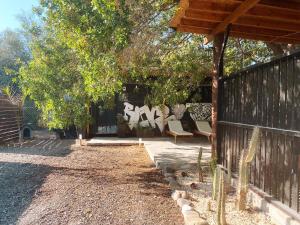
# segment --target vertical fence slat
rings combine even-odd
[[[279,94],[280,88],[280,71],[279,73],[280,68],[280,64],[279,62],[275,65],[274,66],[274,76],[273,74],[274,80],[274,89],[273,106],[273,118],[272,125],[277,128],[279,124],[279,106],[280,92]]]
[[[293,101],[294,105],[293,107],[294,113],[294,120],[299,122],[297,122],[295,123],[295,127],[293,127],[297,130],[300,130],[300,93],[300,56],[296,57],[295,62],[294,84],[294,97]]]
[[[286,136],[285,141],[285,150],[284,148],[285,155],[284,164],[285,168],[284,177],[284,196],[283,201],[284,199],[284,204],[288,205],[290,208],[291,204],[291,177],[290,179],[291,174],[292,162],[291,157],[292,159],[291,149],[292,145],[291,144],[292,141],[290,137]]]
[[[291,208],[297,211],[298,211],[298,200],[299,196],[298,191],[298,157],[294,154],[292,154],[292,170],[290,174],[291,178]],[[291,147],[293,153],[294,144],[294,141],[293,139]]]
[[[261,148],[261,162],[260,175],[260,179],[261,187],[263,191],[266,191],[266,186],[265,182],[266,178],[266,153],[265,149],[266,141],[265,143],[266,138],[266,134],[263,130],[261,133],[260,150]]]
[[[289,58],[288,62],[288,66],[287,71],[288,69],[287,80],[287,100],[286,98],[287,104],[287,129],[292,129],[294,125],[293,124],[293,113],[291,109],[293,108],[293,96],[294,76],[293,77],[294,71],[294,62],[293,58]]]

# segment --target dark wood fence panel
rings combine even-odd
[[[8,101],[6,97],[2,96],[0,96],[0,144],[1,144],[19,139],[19,132],[17,120],[19,119],[17,115],[18,110],[18,106],[13,105]]]
[[[278,59],[268,63],[252,67],[220,80],[219,108],[218,129],[218,151],[220,162],[227,167],[228,149],[232,150],[232,172],[238,172],[238,166],[241,151],[247,149],[253,128],[257,126],[261,128],[261,140],[254,159],[251,164],[249,177],[250,183],[264,191],[291,208],[299,212],[300,170],[300,52],[295,54]]]

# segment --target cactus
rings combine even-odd
[[[198,166],[199,178],[199,182],[203,182],[203,171],[201,165],[202,155],[203,151],[202,147],[200,147],[198,157]]]
[[[212,158],[209,163],[210,165],[211,174],[214,175],[217,165],[217,159],[216,158]]]
[[[231,158],[232,154],[232,150],[230,149],[228,150],[227,161],[227,186],[226,191],[228,192],[230,191],[231,183],[232,172],[231,170],[232,166],[232,162]]]
[[[260,139],[260,128],[256,127],[255,127],[252,134],[248,150],[248,153],[245,160],[247,162],[245,163],[250,163],[253,159],[255,155],[257,147],[259,143]]]
[[[247,191],[248,177],[247,164],[245,161],[245,153],[243,150],[241,153],[239,164],[239,176],[238,180],[237,197],[237,206],[238,210],[245,210],[246,206],[246,199]]]
[[[207,202],[207,210],[208,212],[211,211],[211,201],[209,199]]]
[[[226,193],[225,188],[224,173],[225,172],[221,171],[220,176],[219,188],[217,204],[217,224],[220,225],[226,225],[225,209]]]
[[[217,166],[215,169],[213,176],[213,188],[212,199],[215,200],[216,200],[217,195],[220,181],[220,172],[221,172],[219,167]]]
[[[237,198],[237,206],[238,210],[245,210],[246,208],[246,200],[248,188],[248,184],[249,180],[248,178],[249,166],[251,162],[254,158],[259,141],[260,133],[260,129],[256,127],[253,131],[248,150],[247,152],[243,151],[241,153],[239,164],[239,177],[238,181]]]

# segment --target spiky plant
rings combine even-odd
[[[219,188],[217,204],[217,224],[220,225],[226,225],[225,209],[226,195],[225,186],[224,173],[225,172],[221,171],[220,176]]]
[[[232,170],[231,172],[232,164],[232,150],[230,149],[228,149],[227,162],[227,172],[228,170],[227,179],[228,177],[227,181],[227,185],[226,189],[228,189],[225,191],[229,192],[230,190],[231,184]]]
[[[245,210],[246,206],[247,185],[248,175],[247,168],[247,164],[245,161],[245,153],[246,152],[242,151],[240,156],[239,167],[238,188],[237,186],[237,206],[238,210]]]
[[[254,158],[259,142],[260,136],[260,129],[256,127],[253,131],[248,150],[247,152],[243,151],[242,152],[240,157],[239,166],[239,177],[238,181],[237,198],[237,206],[238,210],[245,210],[246,208],[246,202],[248,187],[248,183],[249,181],[248,176],[249,170],[249,166],[251,162]]]
[[[207,203],[207,211],[211,211],[211,200],[208,200]]]
[[[216,158],[212,158],[209,163],[212,176],[213,175],[214,175],[217,165],[217,159]]]
[[[219,187],[220,177],[220,167],[217,166],[215,169],[215,171],[213,175],[213,188],[212,199],[215,200],[216,200]]]
[[[202,155],[203,151],[202,147],[200,147],[198,157],[198,166],[199,178],[199,182],[203,182],[203,171],[201,165]]]
[[[256,127],[255,127],[252,134],[248,150],[248,153],[245,160],[248,163],[250,163],[253,159],[255,155],[257,147],[259,143],[260,139],[260,128]]]

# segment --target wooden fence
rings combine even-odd
[[[295,54],[274,60],[268,63],[252,67],[220,80],[218,130],[218,141],[217,148],[221,163],[227,167],[227,157],[228,149],[232,149],[232,168],[233,172],[237,172],[240,153],[247,148],[254,126],[260,127],[262,131],[260,144],[255,157],[251,165],[250,174],[250,182],[257,187],[264,191],[291,208],[299,212],[300,208],[299,202],[300,148],[300,52]]]
[[[17,122],[18,116],[17,117],[18,107],[10,103],[5,96],[0,96],[0,144],[1,144],[19,139],[19,131]]]

